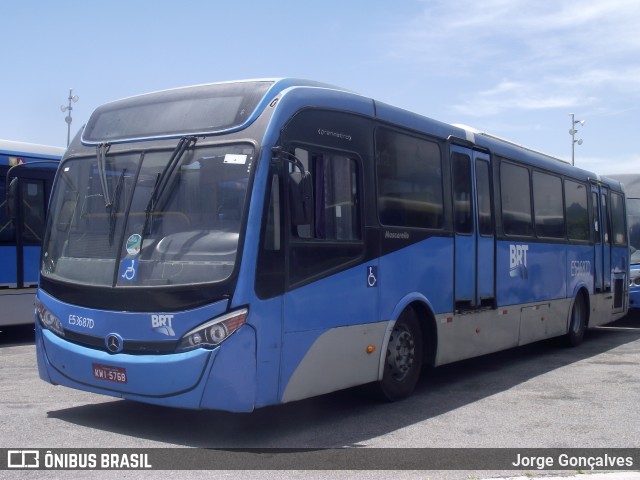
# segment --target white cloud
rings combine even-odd
[[[553,108],[572,108],[579,105],[583,106],[596,101],[592,99],[586,99],[577,95],[551,88],[543,82],[534,85],[526,82],[502,81],[496,86],[488,90],[477,92],[467,98],[466,102],[454,106],[455,110],[463,115],[478,116],[496,115],[508,110],[539,110]]]
[[[586,170],[592,171],[601,175],[631,173],[638,173],[638,167],[640,164],[640,154],[629,154],[624,156],[612,158],[596,157],[583,157],[578,154],[575,158],[575,165]]]
[[[465,79],[454,108],[459,113],[471,115],[494,115],[510,110],[534,110],[577,107],[616,108],[616,103],[629,103],[629,96],[640,98],[640,36],[637,31],[640,20],[640,3],[636,0],[560,0],[552,2],[532,2],[524,0],[455,1],[432,0],[425,2],[422,14],[398,30],[393,37],[393,57],[412,65],[416,74],[428,78]]]

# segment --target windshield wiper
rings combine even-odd
[[[143,229],[143,236],[146,236],[149,232],[151,216],[157,207],[161,198],[168,185],[173,173],[180,161],[186,150],[194,146],[198,138],[191,136],[187,137],[182,137],[173,152],[167,164],[157,178],[148,203],[145,210],[145,221]]]
[[[113,203],[109,206],[110,210],[109,215],[109,245],[112,245],[115,232],[116,218],[116,214],[118,210],[125,177],[126,172],[126,168],[124,168],[118,180],[114,193],[114,198]]]
[[[103,196],[105,203],[105,208],[110,207],[112,203],[110,197],[107,180],[105,163],[106,161],[106,155],[110,148],[110,145],[107,143],[102,143],[96,146],[96,151],[98,172],[102,190]]]

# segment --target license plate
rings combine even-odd
[[[124,368],[104,365],[98,364],[93,364],[93,373],[95,378],[98,379],[117,383],[126,384],[127,382],[126,369]]]

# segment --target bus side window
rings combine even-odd
[[[538,171],[534,171],[532,176],[534,207],[535,230],[538,237],[555,238],[565,238],[565,223],[563,203],[562,182],[560,177]]]
[[[569,180],[565,180],[565,204],[567,231],[568,240],[575,240],[586,241],[590,240],[591,231],[589,225],[589,219],[587,197],[587,189],[585,185]]]
[[[442,179],[442,163],[440,147],[434,142],[386,129],[381,127],[376,133],[377,178],[378,184],[378,213],[381,224],[390,226],[441,229],[444,224],[444,209]]]
[[[489,163],[483,160],[476,160],[477,190],[478,218],[478,228],[480,235],[487,236],[493,236],[494,232],[493,223],[493,214],[491,206],[490,170]]]
[[[362,257],[364,251],[362,223],[360,208],[360,180],[361,170],[358,160],[349,155],[332,152],[306,150],[299,148],[294,151],[296,156],[305,166],[305,170],[311,173],[313,186],[313,212],[310,225],[296,225],[291,223],[289,227],[289,264],[288,281],[291,288],[304,282],[339,271]]]
[[[527,168],[506,162],[502,162],[500,171],[501,175],[501,192],[502,220],[504,233],[508,235],[531,236],[533,232],[532,227],[532,216],[529,173]]]
[[[612,233],[613,243],[617,245],[626,245],[627,240],[626,235],[625,215],[624,208],[624,201],[622,195],[611,192],[611,213]]]
[[[592,192],[593,226],[593,230],[595,242],[597,244],[601,243],[601,238],[599,216],[598,194],[596,192]]]
[[[604,243],[609,245],[610,241],[610,224],[609,209],[607,199],[607,195],[602,193],[601,198],[602,204],[602,219],[603,223]]]
[[[453,177],[454,211],[454,225],[456,233],[461,234],[470,234],[473,230],[472,210],[471,197],[472,191],[470,157],[454,151],[452,155]]]

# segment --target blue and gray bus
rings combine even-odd
[[[0,326],[33,324],[34,303],[40,263],[40,248],[43,237],[48,200],[56,168],[64,152],[63,148],[14,141],[0,140],[0,264]],[[13,192],[15,209],[10,209],[7,200],[8,189]]]
[[[55,179],[43,248],[36,312],[36,351],[40,377],[50,383],[138,401],[183,408],[246,411],[369,383],[387,400],[403,399],[413,391],[424,366],[437,366],[553,337],[563,337],[570,346],[580,344],[587,328],[613,321],[626,313],[629,260],[624,194],[620,184],[488,134],[435,121],[342,89],[310,81],[282,79],[219,83],[163,91],[120,100],[98,107],[66,152]]]
[[[615,174],[606,176],[621,182],[625,188],[628,227],[629,235],[630,259],[629,298],[629,309],[640,309],[640,174]]]

